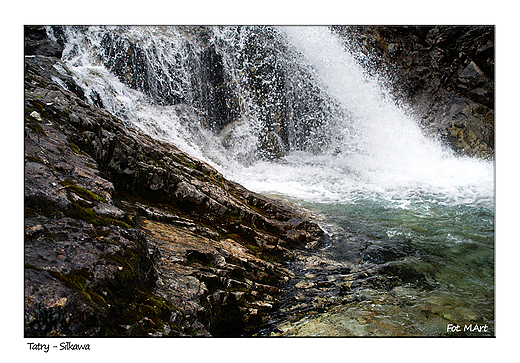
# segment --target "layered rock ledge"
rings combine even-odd
[[[155,140],[129,127],[105,110],[87,104],[72,75],[58,58],[60,49],[35,35],[26,38],[24,117],[25,159],[25,236],[24,240],[25,280],[25,336],[235,336],[252,334],[265,324],[270,312],[277,307],[279,286],[291,278],[291,272],[283,268],[283,262],[293,258],[296,248],[316,247],[323,239],[323,232],[306,212],[286,203],[266,198],[226,179],[211,166],[184,153],[173,145]]]

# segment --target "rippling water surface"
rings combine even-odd
[[[322,336],[380,336],[439,336],[453,334],[447,331],[449,326],[468,326],[465,335],[494,335],[494,230],[493,163],[468,159],[438,160],[445,164],[433,178],[421,177],[420,181],[411,178],[385,183],[382,170],[352,173],[349,168],[342,168],[319,157],[315,163],[311,155],[294,155],[277,164],[269,163],[256,165],[241,174],[245,185],[267,194],[288,199],[320,214],[323,228],[329,237],[325,245],[308,256],[302,257],[290,265],[297,275],[292,284],[293,290],[286,297],[285,316],[281,317],[273,335]],[[475,333],[468,331],[477,324],[482,331]],[[302,315],[297,306],[313,311]],[[323,312],[315,307],[324,304]]]

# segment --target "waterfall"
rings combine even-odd
[[[370,78],[338,39],[325,27],[288,27],[281,29],[301,56],[297,61],[310,65],[315,73],[318,86],[337,101],[349,116],[338,119],[329,132],[341,136],[328,152],[318,156],[306,154],[289,156],[293,165],[298,165],[291,175],[305,175],[330,196],[320,200],[329,202],[347,200],[361,192],[365,194],[382,194],[388,197],[407,198],[425,191],[447,202],[460,203],[475,203],[476,199],[492,204],[493,188],[493,163],[456,156],[431,135],[424,133],[405,107],[399,105],[380,84],[377,79]]]
[[[493,203],[493,163],[455,156],[433,137],[424,133],[404,106],[398,104],[376,79],[370,78],[344,45],[327,27],[66,27],[49,29],[49,33],[65,46],[63,59],[75,74],[90,103],[103,107],[130,124],[153,136],[173,143],[185,151],[214,165],[227,176],[256,191],[321,202],[351,201],[361,195],[383,195],[387,198],[407,199],[422,193],[433,195],[445,202],[473,203],[477,200]]]

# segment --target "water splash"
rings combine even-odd
[[[442,202],[456,204],[493,203],[493,163],[484,161],[456,156],[437,140],[425,134],[406,109],[398,105],[380,85],[377,80],[369,78],[340,41],[326,27],[287,27],[280,30],[286,34],[290,42],[298,51],[300,58],[293,61],[307,63],[314,71],[320,87],[333,96],[348,113],[348,117],[335,120],[334,127],[330,132],[336,134],[335,143],[319,155],[307,152],[293,152],[276,164],[260,162],[246,170],[237,171],[233,176],[253,189],[266,193],[280,193],[296,198],[318,202],[352,202],[361,197],[380,196],[385,199],[399,201],[433,196]]]
[[[378,198],[403,206],[402,201],[433,197],[439,202],[452,204],[493,203],[494,182],[493,163],[455,156],[438,141],[424,133],[407,110],[396,102],[376,79],[370,78],[341,41],[326,27],[87,27],[64,29],[62,37],[66,39],[63,59],[76,75],[91,103],[102,105],[115,115],[156,138],[172,142],[185,151],[212,164],[229,177],[258,192],[278,194],[307,201],[351,203],[362,198]],[[229,108],[228,120],[211,120],[216,114],[206,109],[210,100],[211,76],[222,78]],[[198,77],[207,64],[219,67],[218,73]]]

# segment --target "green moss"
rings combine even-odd
[[[99,215],[93,211],[93,209],[89,207],[85,207],[81,205],[72,198],[68,197],[72,204],[65,210],[65,215],[71,218],[83,220],[93,224],[95,227],[115,225],[125,228],[131,228],[131,220],[127,219],[125,221],[110,217]],[[107,201],[102,197],[85,188],[76,185],[74,181],[69,178],[61,183],[69,192],[73,192],[82,198],[91,202],[101,202],[106,203]]]
[[[87,294],[91,303],[97,306],[104,306],[102,307],[108,306],[108,305],[105,299],[99,294],[93,291],[89,291]]]
[[[105,203],[107,202],[104,198],[92,192],[91,191],[76,185],[72,185],[68,188],[73,191],[81,197],[90,201],[97,201]]]
[[[76,201],[71,201],[71,206],[68,207],[64,214],[68,217],[83,220],[92,224],[97,227],[104,226],[114,225],[119,226],[125,228],[131,228],[131,225],[123,221],[114,218],[106,217],[101,216],[94,212],[92,208],[80,206]]]
[[[25,156],[27,160],[31,162],[35,162],[43,164],[45,164],[45,162],[41,159],[37,157],[30,155],[26,155],[28,156]]]
[[[80,270],[75,270],[65,275],[62,274],[56,271],[48,270],[48,273],[54,278],[60,281],[70,288],[75,290],[83,299],[86,302],[93,307],[97,309],[104,309],[108,306],[107,303],[103,297],[89,288],[87,288],[87,280],[91,277],[91,273],[85,269],[78,269]]]
[[[69,287],[81,291],[86,291],[85,287],[86,285],[86,280],[90,277],[90,273],[85,269],[76,270],[71,272],[66,275],[63,275],[60,273],[52,270],[48,271],[54,278],[58,279],[63,282]]]
[[[134,277],[136,268],[137,260],[136,256],[132,252],[128,251],[129,256],[124,257],[117,255],[108,254],[103,257],[113,261],[120,265],[121,265],[122,269],[120,273],[118,273],[119,277],[123,280]]]
[[[61,183],[64,187],[71,191],[73,191],[79,196],[89,201],[96,201],[105,203],[107,202],[104,198],[93,192],[85,188],[78,186],[74,180],[70,179],[66,179],[65,181],[61,182]]]
[[[82,153],[77,145],[73,143],[71,143],[70,146],[71,149],[74,153],[79,154],[81,155]]]
[[[83,220],[93,224],[93,225],[98,226],[104,225],[101,218],[90,208],[86,208],[81,206],[76,202],[72,202],[72,205],[65,211],[65,215],[71,218]]]
[[[243,247],[245,247],[256,254],[257,253],[261,252],[261,248],[259,246],[248,244],[247,244]]]
[[[190,168],[191,169],[197,169],[196,165],[189,161],[182,155],[176,155],[177,157],[177,161],[178,161],[184,165]]]
[[[122,221],[115,219],[110,219],[108,220],[109,224],[119,226],[128,229],[128,228],[132,228],[132,225],[123,221]]]
[[[29,155],[28,155],[24,157],[30,162],[35,162],[40,163],[56,171],[55,167],[49,163],[47,163],[41,159],[35,156]]]
[[[36,217],[39,214],[49,218],[56,219],[61,217],[61,213],[59,212],[51,201],[45,197],[39,195],[35,195],[29,197],[25,199],[24,214],[26,218]]]

